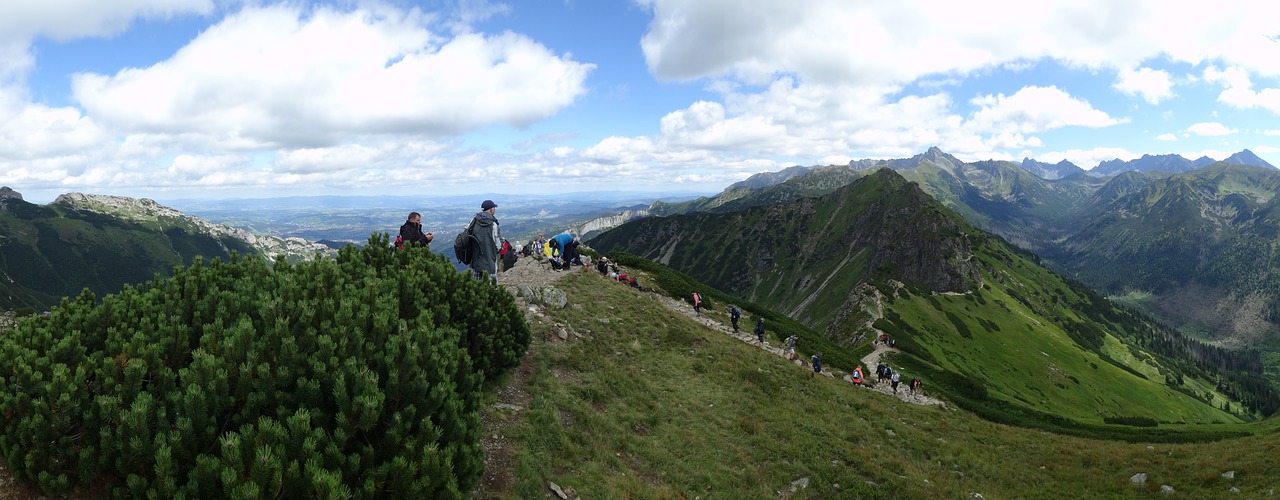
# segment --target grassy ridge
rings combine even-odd
[[[616,286],[587,273],[573,273],[560,283],[572,304],[532,323],[535,340],[530,352],[529,407],[511,417],[515,424],[501,431],[516,445],[512,490],[484,493],[481,497],[542,497],[549,481],[574,489],[584,498],[775,498],[795,480],[809,477],[809,486],[792,498],[960,498],[975,492],[990,498],[1055,498],[1093,496],[1157,496],[1163,483],[1190,497],[1224,496],[1235,486],[1245,496],[1262,496],[1279,482],[1280,458],[1273,450],[1278,419],[1249,424],[1221,424],[1196,427],[1246,432],[1259,435],[1208,443],[1165,444],[1127,443],[1057,435],[992,423],[961,410],[917,406],[809,373],[663,307],[652,295]],[[553,332],[557,324],[567,325],[586,338],[560,342]],[[1130,484],[1129,477],[1140,472],[1149,474],[1146,485]],[[1220,476],[1234,470],[1234,480]]]

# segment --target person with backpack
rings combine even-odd
[[[473,218],[470,231],[476,240],[474,243],[475,247],[470,266],[473,274],[477,279],[486,279],[497,274],[497,262],[502,241],[500,231],[499,222],[495,215],[497,206],[492,200],[484,200],[481,205],[481,210]]]
[[[812,365],[814,373],[821,373],[822,369],[821,362],[822,354],[823,353],[819,352],[812,355],[811,360]]]
[[[404,248],[405,245],[427,247],[430,243],[434,236],[432,232],[422,232],[421,215],[416,211],[409,214],[406,221],[400,228],[399,234],[396,240],[396,249]]]
[[[856,366],[854,370],[851,375],[851,381],[853,385],[861,386],[864,380],[862,370],[860,366]]]
[[[763,346],[765,335],[765,330],[764,319],[762,315],[758,320],[757,324],[754,329],[754,333],[757,335],[758,341]]]
[[[692,293],[692,299],[696,315],[700,317],[700,312],[702,301],[700,295],[696,291]]]
[[[791,335],[786,339],[785,343],[787,350],[788,356],[788,360],[796,360],[795,348],[799,338],[795,335]]]
[[[913,378],[910,382],[909,386],[910,392],[913,396],[919,392],[922,393],[922,382],[918,376]]]
[[[734,305],[730,305],[729,308],[730,316],[733,330],[734,334],[739,332],[739,328],[738,323],[741,316],[741,311]]]
[[[892,371],[892,375],[890,377],[892,389],[894,394],[897,395],[897,389],[899,384],[900,378],[900,374],[896,371]]]
[[[506,239],[503,239],[501,249],[498,251],[502,261],[502,271],[505,272],[512,268],[516,263],[518,258],[516,250],[512,246]]]

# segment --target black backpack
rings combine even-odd
[[[470,225],[455,237],[454,248],[454,252],[456,257],[459,262],[469,266],[472,262],[476,248],[479,242],[473,233],[473,228],[475,224],[474,218]]]

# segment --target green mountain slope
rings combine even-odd
[[[853,349],[867,342],[876,328],[892,334],[914,358],[918,369],[972,390],[976,401],[989,401],[1005,413],[1009,406],[1084,421],[1136,416],[1167,422],[1235,421],[1236,417],[1221,410],[1229,400],[1246,400],[1249,408],[1269,414],[1280,403],[1274,391],[1252,386],[1262,369],[1256,352],[1196,354],[1201,347],[1154,323],[1118,309],[1081,286],[1069,284],[998,239],[976,229],[890,169],[884,169],[828,195],[727,214],[704,214],[639,220],[617,227],[590,242],[603,251],[621,250],[665,263],[699,280],[783,312]],[[1254,416],[1236,404],[1236,413],[1245,418]]]
[[[35,205],[16,198],[0,199],[0,269],[4,279],[0,281],[0,308],[46,308],[57,303],[63,296],[74,296],[87,287],[98,295],[117,292],[123,285],[148,281],[157,274],[167,275],[175,266],[189,264],[195,256],[228,257],[232,251],[250,255],[256,251],[248,242],[229,236],[215,236],[176,224],[136,222],[66,204]]]
[[[1164,316],[1231,345],[1257,345],[1274,332],[1280,319],[1280,219],[1277,207],[1280,190],[1280,170],[1218,163],[1194,172],[1156,179],[1119,197],[1082,223],[1053,257],[1065,272],[1112,294],[1144,292],[1155,293],[1154,310]]]
[[[486,472],[487,481],[475,498],[533,498],[548,495],[550,483],[575,490],[582,498],[977,498],[1113,498],[1160,496],[1161,485],[1170,485],[1180,495],[1196,498],[1222,497],[1235,487],[1243,497],[1265,495],[1276,483],[1280,457],[1273,452],[1277,419],[1247,425],[1216,424],[1184,430],[1257,432],[1254,436],[1195,444],[1131,443],[1065,436],[987,422],[965,411],[914,405],[804,370],[663,306],[653,295],[622,287],[588,273],[570,273],[556,285],[569,296],[569,307],[539,309],[531,323],[535,339],[519,375],[488,411],[486,432],[496,452],[489,463],[510,465]],[[1146,484],[1134,484],[1129,477],[1145,472]],[[926,378],[926,391],[936,395],[934,382]],[[1132,427],[1104,426],[1121,432]]]
[[[820,328],[829,324],[854,286],[866,280],[902,277],[944,291],[965,291],[977,285],[978,270],[968,262],[968,240],[958,227],[964,222],[953,213],[945,212],[926,195],[887,169],[823,197],[802,199],[725,214],[703,213],[632,221],[592,239],[591,245],[605,251],[622,250],[666,264],[704,282],[781,311],[802,322]],[[951,266],[937,266],[936,262],[951,262]]]
[[[1280,170],[1220,162],[1179,174],[1159,170],[1122,172],[1112,177],[1073,175],[1050,181],[1039,178],[1014,163],[998,161],[965,163],[934,148],[908,159],[852,161],[848,173],[837,167],[814,168],[808,174],[789,177],[786,182],[733,193],[732,200],[719,204],[715,211],[735,210],[824,194],[874,168],[890,167],[973,224],[1043,257],[1049,268],[1111,294],[1127,304],[1141,308],[1190,333],[1228,347],[1257,347],[1273,354],[1280,342],[1279,262],[1275,249],[1280,226],[1275,199],[1280,190]],[[1268,375],[1280,388],[1280,353],[1268,356]],[[793,188],[808,185],[814,189]]]

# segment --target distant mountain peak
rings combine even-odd
[[[22,195],[18,192],[6,186],[0,188],[0,200],[12,199],[23,200]]]
[[[1223,160],[1223,162],[1237,164],[1273,168],[1277,168],[1259,157],[1247,148]]]

